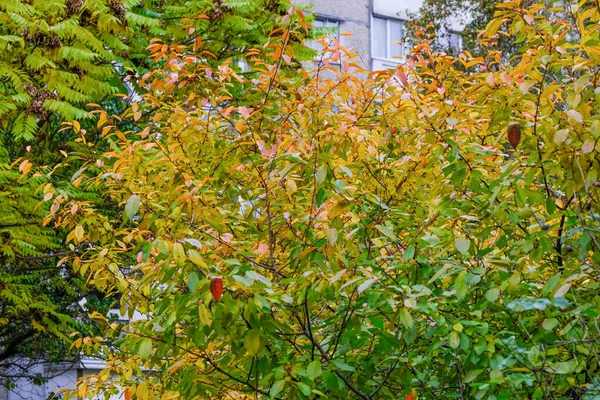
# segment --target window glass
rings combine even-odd
[[[397,56],[401,56],[403,53],[402,45],[397,43],[402,40],[402,22],[397,20],[389,20],[390,42],[390,53],[388,58],[396,57]]]
[[[373,39],[372,43],[373,47],[372,51],[373,53],[373,57],[382,58],[387,58],[387,19],[374,17],[373,20]]]
[[[403,46],[397,43],[403,39],[403,24],[401,20],[377,17],[373,17],[372,36],[372,56],[375,58],[380,58],[389,59],[403,55]]]
[[[317,19],[314,20],[312,24],[313,24],[313,27],[318,28],[322,28],[324,25],[325,21],[317,18]]]
[[[453,51],[458,52],[462,50],[462,42],[460,34],[456,32],[450,32],[448,40],[450,50]]]

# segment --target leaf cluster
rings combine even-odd
[[[69,241],[93,245],[72,261],[73,267],[101,290],[119,290],[122,313],[142,315],[123,329],[107,323],[103,334],[118,341],[102,348],[105,339],[82,338],[76,346],[103,350],[108,368],[99,375],[82,381],[77,395],[111,394],[125,387],[139,399],[251,397],[274,398],[402,398],[416,392],[420,398],[565,398],[597,396],[600,299],[598,293],[599,178],[597,98],[600,55],[597,6],[583,2],[571,9],[574,15],[537,3],[525,8],[518,2],[504,2],[486,28],[484,40],[493,41],[496,35],[509,35],[520,47],[510,60],[494,49],[479,59],[466,52],[453,56],[436,52],[428,40],[415,45],[405,64],[392,71],[364,72],[343,48],[325,48],[334,64],[320,63],[315,71],[285,71],[295,54],[291,38],[305,31],[304,13],[290,7],[263,47],[247,52],[251,74],[240,74],[227,60],[217,67],[187,54],[185,48],[158,43],[152,50],[158,66],[142,80],[149,93],[121,117],[133,119],[139,127],[123,131],[99,109],[108,147],[101,159],[103,169],[82,171],[83,183],[122,208],[118,214],[101,213],[95,206],[65,196],[51,215],[52,223],[71,231]],[[217,302],[210,293],[210,280],[221,276],[225,291]],[[505,134],[509,124],[518,124],[520,136],[509,144]],[[145,121],[145,110],[158,110]]]

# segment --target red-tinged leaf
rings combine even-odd
[[[223,292],[223,285],[222,278],[220,277],[213,277],[211,278],[210,287],[210,291],[213,297],[217,302],[221,296]]]
[[[411,392],[406,396],[406,400],[417,400],[415,395],[414,394],[414,393],[411,389]]]
[[[130,388],[128,386],[124,391],[124,399],[127,400],[131,400],[132,396],[132,393]]]
[[[260,243],[257,248],[256,253],[261,256],[266,254],[269,250],[269,248],[268,244],[264,243]]]
[[[240,106],[238,109],[239,113],[241,114],[244,119],[248,119],[254,109],[252,108],[248,108],[244,106]]]
[[[405,86],[407,85],[407,77],[402,68],[403,67],[398,67],[396,71],[396,75],[404,87]]]
[[[514,149],[516,149],[520,142],[521,136],[521,129],[519,124],[517,123],[511,123],[508,127],[508,138],[509,142],[513,148]]]
[[[24,160],[19,166],[19,172],[23,173],[24,169],[25,170],[29,163],[29,160]]]

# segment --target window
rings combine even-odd
[[[450,51],[458,53],[458,52],[462,50],[462,38],[459,32],[454,31],[450,31],[448,35],[448,47]]]
[[[402,40],[403,23],[401,20],[378,17],[373,17],[373,22],[372,30],[373,34],[372,41],[372,54],[374,58],[391,59],[403,55],[403,45],[396,43]]]
[[[340,22],[341,21],[327,18],[317,17],[313,22],[313,34],[316,39],[323,36],[328,36],[330,40],[337,39],[339,44],[340,34]],[[321,53],[324,47],[315,40],[307,42],[307,46]]]

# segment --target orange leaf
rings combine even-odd
[[[221,296],[223,291],[223,287],[222,278],[220,277],[213,277],[212,279],[211,277],[210,287],[210,291],[213,297],[217,302]]]
[[[406,397],[406,400],[416,400],[416,396],[414,394],[412,390],[411,391]]]
[[[124,399],[127,400],[131,400],[132,396],[131,388],[127,387],[124,392]]]

